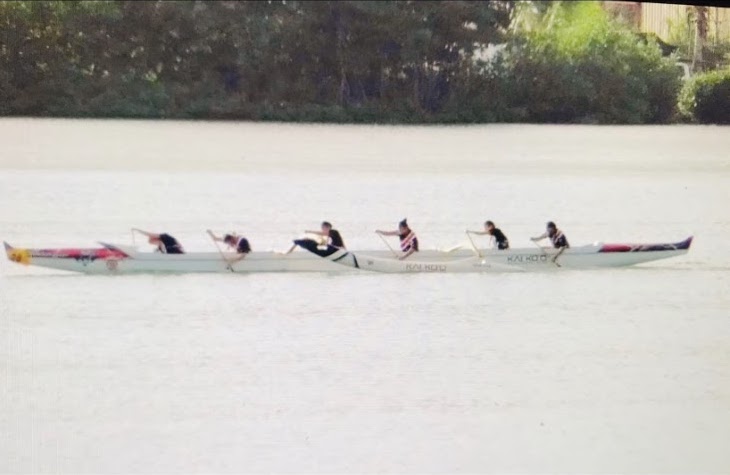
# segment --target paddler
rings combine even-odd
[[[222,242],[235,251],[239,255],[235,258],[230,260],[230,263],[241,261],[251,252],[251,247],[249,242],[246,238],[235,233],[226,234],[222,237],[215,236],[211,231],[210,234],[211,238],[215,241]]]
[[[144,231],[136,228],[132,228],[133,231],[136,231],[148,237],[148,242],[153,245],[156,245],[159,252],[170,254],[183,254],[184,252],[183,248],[179,242],[172,236],[166,233],[157,234]]]
[[[478,235],[488,235],[496,242],[498,250],[505,250],[509,249],[509,243],[507,238],[502,231],[498,228],[496,228],[494,223],[490,219],[484,223],[484,231],[467,231],[467,233]]]
[[[398,229],[394,231],[386,231],[378,230],[375,232],[383,236],[398,236],[400,240],[400,246],[401,250],[404,254],[398,257],[399,260],[404,260],[414,253],[419,251],[418,239],[415,234],[410,228],[405,218],[398,223]]]
[[[291,248],[283,254],[289,254],[298,246],[323,257],[329,256],[340,249],[346,249],[343,239],[338,230],[334,229],[331,223],[324,220],[321,224],[321,231],[306,230],[305,233],[319,236],[323,239],[327,246],[324,250],[319,249],[319,243],[313,239],[309,238],[294,240]]]
[[[557,258],[568,248],[570,247],[567,238],[561,230],[559,230],[554,222],[550,221],[546,225],[546,232],[539,236],[530,238],[531,240],[536,242],[545,238],[549,238],[554,248],[559,249],[558,253],[552,258],[552,262],[556,262]]]

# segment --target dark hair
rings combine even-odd
[[[327,221],[323,221],[321,225],[322,226],[323,226],[327,227],[332,228],[332,224],[331,223]]]
[[[405,217],[403,220],[399,222],[399,226],[402,227],[408,227],[407,219]]]
[[[488,226],[494,226],[494,223],[490,220],[489,220],[485,222],[485,225]]]
[[[547,224],[547,228],[557,229],[556,224],[554,222],[550,221]]]
[[[223,241],[227,243],[232,242],[233,242],[234,238],[235,237],[231,234],[226,234],[223,239]]]

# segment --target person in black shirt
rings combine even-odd
[[[507,238],[504,234],[500,229],[495,227],[495,224],[489,220],[485,222],[485,231],[466,231],[469,233],[477,235],[489,235],[495,240],[497,245],[497,249],[502,250],[509,249],[509,243]]]
[[[327,239],[328,239],[328,244],[339,249],[344,249],[346,248],[343,240],[338,230],[333,229],[331,223],[324,221],[321,225],[321,231],[305,231],[305,233],[319,235]]]
[[[325,221],[321,225],[321,231],[314,231],[308,230],[304,232],[308,234],[318,235],[322,237],[327,245],[326,249],[322,250],[318,247],[319,243],[313,239],[302,239],[294,240],[291,248],[283,254],[289,254],[298,246],[323,257],[329,256],[340,249],[346,249],[343,239],[339,231],[333,228],[331,222]]]
[[[135,228],[132,229],[148,237],[148,242],[153,245],[156,245],[158,252],[169,254],[183,254],[184,252],[183,248],[179,242],[172,236],[166,233],[157,234],[148,232]]]
[[[230,260],[233,263],[243,260],[247,254],[251,252],[251,248],[249,242],[245,237],[237,235],[236,233],[227,234],[222,237],[223,238],[215,236],[211,231],[210,234],[215,241],[226,243],[230,249],[235,249],[237,254],[239,254],[237,258]]]

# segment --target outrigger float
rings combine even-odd
[[[449,273],[482,272],[515,272],[568,269],[584,269],[629,266],[684,255],[690,248],[693,238],[689,237],[681,242],[658,244],[597,244],[568,248],[554,261],[557,250],[537,247],[501,250],[458,249],[451,251],[423,250],[402,261],[390,251],[355,251],[339,250],[325,257],[307,252],[300,252],[284,255],[273,252],[251,252],[243,260],[231,263],[238,255],[232,253],[210,252],[194,252],[183,254],[165,254],[153,252],[141,252],[135,247],[102,243],[100,248],[30,249],[16,248],[4,243],[8,260],[21,264],[89,274],[176,273],[232,273],[275,272],[335,272],[364,270],[387,273]]]

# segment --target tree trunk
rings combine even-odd
[[[701,6],[695,6],[695,20],[696,24],[695,33],[695,40],[692,63],[692,68],[693,72],[704,70],[703,57],[703,51],[707,36],[707,7]]]
[[[382,103],[385,93],[385,68],[383,64],[381,63],[379,70],[379,101]]]
[[[413,99],[414,105],[417,110],[421,111],[421,64],[415,64],[413,72]]]
[[[338,100],[339,104],[344,107],[346,104],[348,97],[348,83],[344,57],[345,41],[346,32],[343,24],[342,13],[338,5],[334,13],[335,17],[336,45],[336,52],[340,79],[339,83]]]
[[[340,105],[344,107],[346,104],[348,93],[348,84],[347,80],[346,73],[344,66],[340,65],[340,81],[338,97],[338,101]]]

